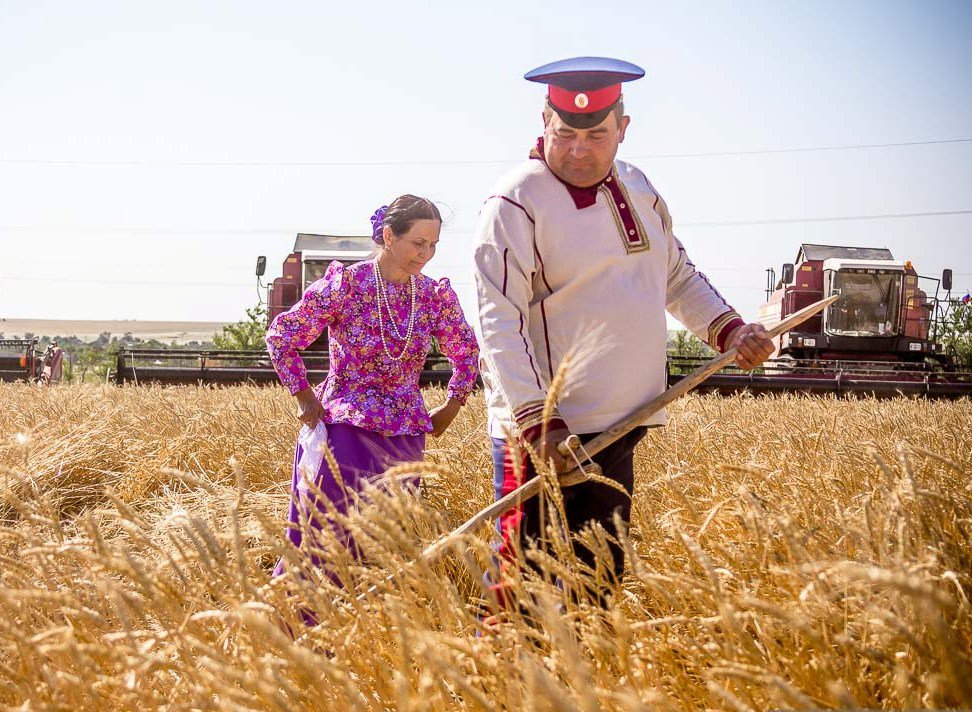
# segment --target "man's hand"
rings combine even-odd
[[[462,405],[457,399],[450,398],[443,404],[431,410],[429,414],[433,427],[431,434],[434,437],[439,437],[445,432],[458,413]]]
[[[757,323],[750,323],[736,328],[730,335],[726,342],[728,349],[737,348],[736,364],[745,370],[751,370],[758,366],[772,354],[775,348],[764,327]]]
[[[311,388],[307,388],[294,394],[298,404],[298,412],[297,416],[300,421],[311,429],[315,428],[319,420],[323,418],[323,409],[316,396]]]
[[[544,436],[539,436],[529,443],[539,453],[540,457],[545,463],[552,460],[555,470],[559,473],[568,471],[573,469],[573,464],[566,459],[557,449],[557,445],[564,441],[571,434],[569,430],[565,428],[558,428],[547,430]]]

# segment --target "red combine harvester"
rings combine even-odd
[[[375,250],[375,245],[370,236],[336,236],[299,233],[296,239],[293,251],[283,262],[282,276],[273,280],[268,293],[268,320],[272,321],[277,315],[290,309],[300,298],[309,285],[323,276],[329,264],[334,260],[349,264],[368,259]],[[311,346],[311,350],[327,350],[326,332]],[[257,276],[262,276],[261,263],[258,259]]]
[[[177,384],[214,383],[276,383],[277,377],[266,351],[154,349],[122,348],[116,356],[115,383],[150,383]],[[284,259],[281,277],[275,278],[267,290],[268,322],[294,305],[309,285],[324,275],[329,264],[334,260],[349,264],[369,258],[376,248],[370,236],[344,236],[298,233],[292,252]],[[327,336],[326,331],[301,354],[311,381],[324,379],[328,367]],[[437,355],[430,355],[421,376],[422,383],[446,383],[451,375],[448,361]],[[261,280],[266,270],[266,257],[257,258],[256,273],[259,289],[264,289]]]
[[[36,352],[37,338],[32,339],[6,339],[0,340],[0,381],[34,381],[39,377],[41,369],[41,360]]]
[[[706,389],[730,392],[746,389],[757,392],[794,391],[837,393],[853,392],[877,395],[916,394],[944,397],[972,396],[972,374],[956,373],[951,355],[946,353],[937,340],[952,301],[939,295],[951,292],[951,270],[945,270],[941,279],[919,276],[909,261],[897,261],[888,249],[805,244],[800,247],[794,264],[784,264],[780,281],[776,282],[774,270],[768,270],[767,302],[759,308],[758,321],[769,326],[819,300],[838,294],[842,297],[822,314],[775,339],[774,359],[752,373],[726,371],[715,375],[704,384]],[[678,362],[679,371],[691,365]]]
[[[781,279],[766,304],[760,307],[758,320],[765,325],[771,325],[804,307],[828,296],[841,294],[841,299],[821,315],[801,325],[800,330],[785,333],[776,340],[776,356],[798,360],[861,360],[906,363],[922,363],[927,359],[945,367],[951,362],[931,337],[938,325],[940,280],[918,276],[910,261],[896,261],[888,249],[845,247],[803,244],[794,264],[784,264]],[[950,271],[946,270],[942,280],[950,282]]]

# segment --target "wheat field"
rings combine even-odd
[[[560,538],[558,557],[526,552],[538,565],[513,580],[521,607],[486,623],[478,613],[491,596],[481,574],[491,566],[489,528],[467,538],[435,564],[412,563],[424,546],[466,519],[491,500],[491,469],[481,396],[474,396],[444,438],[430,441],[421,499],[389,487],[373,493],[346,519],[364,553],[353,561],[332,538],[319,543],[345,588],[322,576],[282,536],[296,428],[292,400],[282,388],[32,387],[0,383],[0,469],[4,498],[0,531],[0,704],[4,709],[125,710],[469,709],[586,710],[836,708],[902,708],[972,707],[972,403],[785,397],[688,397],[671,408],[668,427],[650,432],[636,452],[636,489],[631,530],[623,540],[629,560],[626,578],[604,609],[589,602],[583,584],[603,572],[584,568]],[[280,555],[291,561],[291,573],[270,583],[268,573]],[[604,532],[588,531],[580,535],[593,549],[605,552]],[[551,527],[557,531],[557,491],[547,488]],[[304,610],[315,611],[319,625],[301,625]]]

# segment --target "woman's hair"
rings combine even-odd
[[[379,208],[372,217],[373,233],[372,238],[377,244],[382,244],[382,229],[389,226],[395,235],[401,235],[409,231],[414,223],[418,220],[427,219],[443,221],[438,207],[430,200],[409,194],[405,194],[395,199],[390,205]]]

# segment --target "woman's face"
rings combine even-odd
[[[418,275],[430,259],[434,256],[441,229],[441,221],[433,219],[419,219],[412,223],[410,229],[401,235],[397,235],[387,226],[383,230],[384,249],[399,267],[410,275]]]

